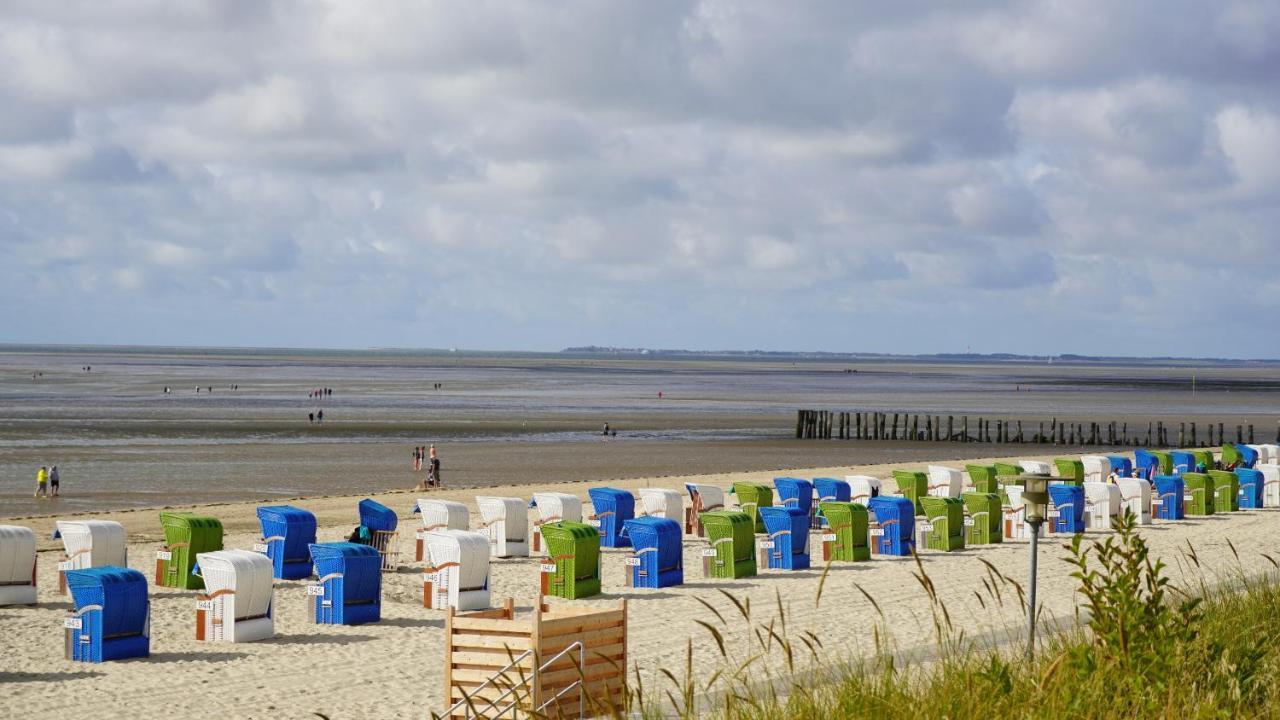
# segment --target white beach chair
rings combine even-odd
[[[684,518],[683,496],[679,491],[667,488],[640,488],[639,493],[641,504],[641,515],[670,519],[678,522],[683,522]]]
[[[871,498],[881,495],[881,481],[877,478],[865,475],[846,475],[845,480],[850,484],[851,495],[850,502],[867,505]]]
[[[469,511],[466,505],[460,502],[446,500],[428,499],[418,499],[417,506],[423,527],[417,531],[416,536],[415,561],[424,561],[424,539],[427,532],[446,529],[467,530],[469,526]]]
[[[928,473],[928,494],[932,496],[959,498],[963,490],[965,475],[961,470],[945,466],[929,465],[927,469]]]
[[[9,525],[0,525],[0,606],[17,605],[32,605],[37,603],[36,568],[36,538],[34,532],[28,527]]]
[[[205,585],[205,591],[197,596],[197,640],[234,642],[251,642],[274,637],[273,562],[264,554],[246,550],[222,550],[197,554],[197,564]]]
[[[1081,458],[1084,469],[1084,480],[1087,482],[1105,482],[1109,477],[1111,472],[1110,465],[1110,460],[1108,457],[1099,455],[1086,455]]]
[[[125,528],[119,522],[100,520],[84,520],[80,521],[57,521],[57,534],[63,541],[65,553],[59,564],[59,592],[65,594],[65,571],[112,565],[127,567],[127,550]]]
[[[1113,518],[1118,516],[1121,512],[1122,504],[1122,494],[1120,488],[1115,484],[1103,482],[1086,481],[1083,485],[1086,505],[1086,523],[1088,528],[1111,530]]]
[[[1271,456],[1271,450],[1269,445],[1263,444],[1247,444],[1246,446],[1254,450],[1259,455],[1255,464],[1269,464],[1276,462]]]
[[[1009,499],[1009,503],[1003,507],[1003,530],[1005,539],[1011,539],[1030,540],[1030,525],[1025,522],[1025,506],[1022,500],[1023,487],[1019,485],[1005,485],[1004,489]]]
[[[1266,449],[1265,461],[1260,454],[1260,458],[1257,464],[1280,464],[1280,445],[1276,444],[1263,444],[1258,447]]]
[[[685,533],[703,536],[703,530],[699,518],[700,513],[727,509],[726,504],[726,492],[724,488],[715,485],[696,483],[686,483],[685,486],[691,497],[691,506],[685,510]]]
[[[486,496],[477,496],[476,501],[482,519],[481,532],[488,537],[492,557],[529,557],[528,526],[528,516],[525,502],[519,498]]]
[[[424,574],[424,606],[437,609],[451,607],[461,611],[488,609],[491,603],[489,586],[490,572],[488,537],[480,533],[464,530],[446,530],[427,532],[426,542],[429,567]]]
[[[1047,462],[1034,460],[1020,459],[1015,464],[1019,465],[1025,474],[1052,475],[1052,465]]]
[[[1152,512],[1152,486],[1148,480],[1139,478],[1119,478],[1116,483],[1116,487],[1120,490],[1122,509],[1129,509],[1136,517],[1139,525],[1149,525],[1153,523]]]
[[[1263,507],[1280,507],[1280,464],[1255,464],[1255,468],[1262,473],[1264,481],[1263,496]]]
[[[539,517],[534,521],[533,536],[533,548],[535,552],[541,551],[542,547],[540,526],[544,524],[561,521],[582,522],[583,512],[583,501],[575,495],[559,492],[541,492],[533,494],[533,500]]]

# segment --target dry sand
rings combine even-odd
[[[88,666],[63,660],[61,616],[71,603],[56,593],[57,542],[50,539],[53,518],[22,520],[41,535],[39,607],[0,609],[0,691],[4,716],[64,717],[71,713],[101,717],[193,716],[279,718],[423,717],[442,708],[443,611],[422,609],[419,569],[412,564],[415,492],[391,492],[374,496],[401,513],[401,545],[406,563],[399,573],[385,576],[382,623],[350,628],[312,625],[307,621],[304,582],[276,582],[276,639],[241,645],[198,643],[193,639],[194,600],[191,592],[157,588],[152,594],[152,658]],[[823,638],[828,660],[842,660],[873,650],[873,628],[880,617],[858,586],[876,599],[898,650],[928,652],[934,632],[933,614],[910,559],[880,557],[864,563],[834,564],[824,582],[821,568],[797,572],[767,571],[750,580],[714,581],[701,578],[698,538],[685,540],[686,585],[659,591],[624,590],[624,551],[604,552],[604,596],[629,598],[629,655],[650,688],[660,686],[657,669],[683,667],[687,639],[694,640],[696,669],[705,675],[722,662],[709,635],[694,620],[715,621],[698,598],[713,604],[730,618],[725,640],[731,648],[746,648],[751,634],[720,589],[749,600],[757,620],[765,622],[776,613],[777,595],[785,606],[790,637],[809,629]],[[1226,539],[1233,541],[1245,573],[1273,569],[1261,553],[1273,553],[1280,530],[1280,512],[1256,510],[1143,527],[1156,556],[1165,559],[1176,582],[1197,583],[1238,569]],[[983,587],[987,561],[1020,583],[1026,575],[1027,543],[1011,542],[948,554],[924,551],[920,559],[953,621],[969,634],[999,641],[1019,631],[1022,610],[1008,585],[1004,604],[994,602]],[[1046,617],[1071,620],[1077,599],[1059,538],[1041,550],[1040,595]],[[161,536],[155,509],[93,514],[123,522],[130,533],[130,564],[151,577]],[[513,597],[518,607],[529,609],[537,598],[537,559],[495,560],[492,583],[495,598]],[[356,522],[356,495],[296,501],[318,515],[320,541],[342,540]],[[198,506],[194,509],[223,519],[227,548],[248,548],[259,538],[253,503]],[[888,477],[891,465],[815,468],[790,474],[808,477],[860,473]],[[502,492],[525,497],[535,490],[561,490],[587,497],[585,482],[515,486]],[[622,480],[609,483],[629,490],[651,485],[678,488],[693,476]],[[696,476],[696,481],[727,485],[737,480],[770,481],[771,471]],[[443,490],[431,496],[471,502],[474,490]],[[1191,568],[1182,554],[1188,543],[1194,546],[1202,569]],[[814,605],[820,581],[824,584],[820,603]]]

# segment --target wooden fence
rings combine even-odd
[[[455,718],[495,718],[514,702],[521,718],[549,702],[540,713],[550,718],[578,718],[581,696],[584,716],[607,714],[611,708],[622,708],[626,698],[627,612],[625,599],[612,604],[586,601],[542,602],[534,612],[517,619],[512,600],[508,599],[503,608],[463,613],[450,609],[446,620],[445,695],[449,707],[468,697],[473,711],[463,707],[446,717]],[[581,664],[578,651],[568,652],[548,664],[546,662],[577,642],[582,642]],[[517,690],[491,708],[487,705],[513,686]],[[556,699],[552,698],[582,679],[582,694],[575,687]],[[517,657],[530,650],[534,651],[508,668]],[[508,719],[517,715],[509,711],[502,716]]]
[[[1054,418],[1047,422],[1039,421],[1034,427],[1020,420],[976,418],[971,431],[970,416],[963,416],[869,411],[855,412],[820,410],[798,410],[796,424],[796,438],[801,439],[895,440],[934,442],[1026,443],[1083,446],[1100,446],[1207,447],[1229,442],[1254,443],[1256,435],[1253,424],[1235,424],[1234,440],[1229,439],[1229,427],[1224,423],[1206,423],[1203,436],[1196,422],[1179,422],[1175,431],[1173,423],[1152,420],[1144,431],[1137,422],[1131,433],[1129,422],[1061,422]],[[1280,444],[1280,425],[1277,425],[1276,442]]]

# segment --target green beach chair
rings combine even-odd
[[[1239,476],[1233,471],[1211,470],[1206,474],[1211,478],[1214,489],[1214,513],[1239,511]]]
[[[1184,483],[1184,494],[1189,497],[1185,502],[1185,515],[1212,515],[1215,511],[1214,499],[1215,491],[1214,481],[1208,474],[1196,473],[1184,473],[1181,477]]]
[[[548,584],[548,595],[568,599],[584,598],[599,594],[601,590],[600,545],[599,529],[585,523],[569,521],[559,521],[540,525],[541,532],[550,561],[557,567]]]
[[[204,589],[204,583],[202,577],[191,574],[198,553],[223,550],[223,527],[221,522],[215,518],[188,513],[160,512],[160,520],[165,536],[166,546],[158,558],[155,585],[184,589]]]
[[[835,541],[830,544],[830,561],[862,561],[870,559],[870,548],[868,540],[869,516],[867,508],[862,504],[847,502],[828,501],[819,503],[819,507],[829,526],[826,534],[835,535]]]
[[[728,579],[753,576],[758,574],[754,549],[754,520],[744,512],[732,511],[710,511],[701,514],[699,518],[714,555],[705,558],[710,563],[704,564],[710,577]]]
[[[998,493],[1000,489],[996,470],[994,466],[973,465],[966,465],[965,468],[970,477],[975,491],[981,493]]]
[[[968,515],[966,522],[965,545],[972,545],[1001,543],[1003,538],[1002,523],[1003,516],[1002,501],[999,493],[967,492],[961,495]]]
[[[922,472],[902,470],[895,470],[891,472],[898,488],[898,494],[913,501],[916,516],[925,514],[920,499],[927,495],[928,481],[926,472]]]
[[[1019,476],[1023,474],[1024,470],[1020,465],[1009,463],[998,462],[993,464],[997,478],[1013,476]]]
[[[1174,465],[1171,453],[1165,451],[1151,450],[1151,454],[1157,457],[1159,474],[1163,474],[1167,475],[1172,474]]]
[[[733,486],[733,492],[737,496],[740,511],[746,513],[752,520],[755,533],[765,533],[763,521],[758,512],[758,508],[762,506],[768,507],[773,505],[773,488],[768,485],[746,482],[736,482]]]
[[[1069,484],[1078,485],[1082,486],[1084,481],[1084,466],[1082,460],[1071,458],[1055,458],[1054,464],[1060,476],[1061,482]]]
[[[1192,450],[1191,452],[1196,459],[1197,463],[1203,463],[1205,468],[1208,470],[1212,470],[1216,468],[1214,455],[1212,451],[1207,449],[1202,449],[1200,450]]]
[[[921,499],[927,523],[932,524],[932,529],[926,532],[925,548],[948,552],[965,548],[964,502],[959,498],[926,496]]]
[[[1238,466],[1243,462],[1243,456],[1235,445],[1230,443],[1222,445],[1221,462],[1224,468],[1234,464]]]

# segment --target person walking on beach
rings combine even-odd
[[[421,469],[422,457],[420,446],[414,446],[412,454],[411,468],[415,473]]]
[[[59,490],[60,476],[57,466],[52,466],[52,467],[49,473],[49,484],[52,497],[59,497]]]
[[[323,409],[320,409],[316,414],[317,423],[321,424],[323,423],[324,415]]]
[[[315,413],[313,412],[309,412],[308,414],[309,424],[314,424],[315,420]]]
[[[440,460],[435,445],[431,444],[429,448],[429,464],[428,485],[434,487],[442,487],[442,481],[440,475]]]
[[[47,467],[41,466],[38,470],[36,476],[37,488],[34,497],[39,497],[43,496],[47,497],[47,486],[48,472]]]

